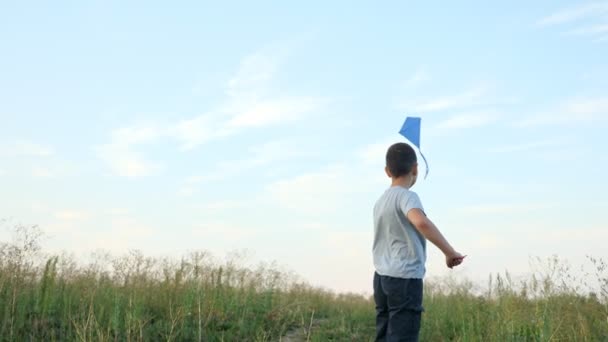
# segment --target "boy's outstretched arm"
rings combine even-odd
[[[458,265],[463,262],[464,257],[453,248],[444,237],[439,230],[431,220],[427,218],[423,211],[415,208],[408,211],[407,214],[407,218],[422,235],[440,249],[444,254],[446,258],[446,265],[450,268]]]

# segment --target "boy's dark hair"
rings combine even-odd
[[[413,148],[409,145],[405,143],[396,143],[389,147],[386,156],[386,164],[392,176],[396,178],[402,176],[407,175],[412,169],[417,162],[417,157],[415,152]]]

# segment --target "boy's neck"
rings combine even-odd
[[[408,189],[410,189],[413,184],[413,179],[414,177],[412,174],[410,174],[396,178],[392,178],[392,182],[391,187],[398,186],[404,187]]]

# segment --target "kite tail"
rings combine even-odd
[[[420,153],[425,163],[426,168],[425,175],[424,179],[426,179],[427,175],[428,175],[429,171],[428,163],[425,157],[420,150]]]

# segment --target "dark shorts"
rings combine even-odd
[[[376,307],[376,341],[396,342],[407,341],[418,341],[419,334],[421,323],[421,315],[424,309],[422,305],[423,293],[423,279],[410,279],[396,278],[388,276],[381,276],[374,272],[374,296]]]

